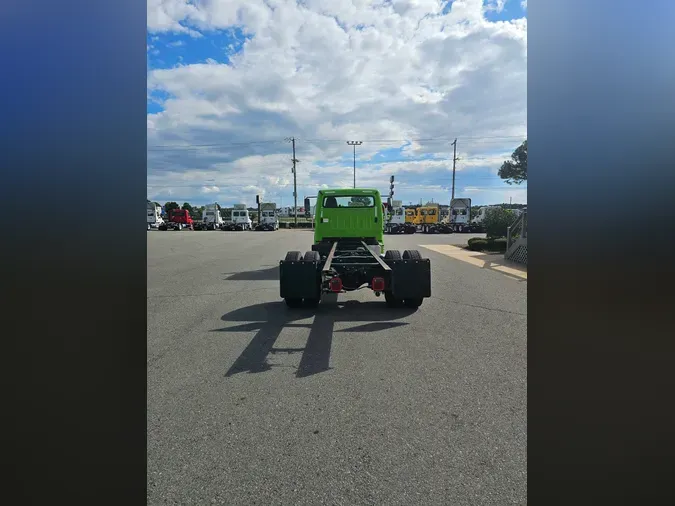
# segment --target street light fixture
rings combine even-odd
[[[363,141],[347,141],[347,144],[353,146],[353,160],[354,182],[354,188],[356,188],[355,167],[355,149],[357,145],[361,145]]]

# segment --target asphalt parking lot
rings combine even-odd
[[[323,303],[315,310],[289,310],[279,297],[278,264],[288,250],[310,250],[312,231],[281,231],[273,232],[148,232],[148,321],[147,350],[148,380],[148,504],[318,505],[409,504],[491,505],[526,504],[526,281],[451,257],[420,245],[465,243],[469,236],[460,234],[385,236],[387,249],[417,249],[432,262],[432,296],[416,311],[386,308],[384,300],[365,290]]]

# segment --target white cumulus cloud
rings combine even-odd
[[[503,10],[504,0],[455,0],[444,15],[447,2],[432,0],[398,0],[371,2],[364,0],[202,0],[148,0],[148,31],[153,34],[180,33],[208,35],[217,31],[228,33],[236,26],[249,36],[239,53],[232,55],[232,48],[224,48],[222,59],[148,71],[148,92],[162,102],[163,111],[148,115],[148,198],[160,199],[173,195],[181,199],[253,200],[258,193],[287,198],[292,191],[291,145],[283,139],[296,136],[299,195],[315,192],[319,187],[352,184],[352,150],[345,141],[353,138],[364,141],[357,149],[357,184],[386,188],[390,174],[402,175],[400,191],[426,200],[433,194],[448,199],[447,174],[452,165],[452,139],[458,138],[458,192],[470,171],[490,172],[497,185],[496,170],[526,136],[527,19],[491,22],[485,18],[485,10]],[[377,162],[380,151],[403,148],[396,161]]]

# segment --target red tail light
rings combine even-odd
[[[375,277],[372,279],[371,286],[373,291],[380,292],[384,291],[385,287],[385,282],[384,278],[379,277]]]
[[[342,291],[342,282],[340,278],[338,277],[333,277],[329,282],[329,286],[331,291],[335,293],[338,293]]]

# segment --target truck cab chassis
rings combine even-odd
[[[355,190],[323,190],[319,192],[315,216],[315,241],[310,250],[303,255],[301,251],[290,251],[280,263],[280,295],[289,307],[294,308],[305,306],[316,307],[325,293],[346,293],[365,288],[372,290],[378,298],[382,293],[388,306],[418,308],[426,297],[431,297],[431,268],[429,259],[423,259],[418,250],[405,250],[402,255],[399,250],[389,250],[383,253],[384,247],[382,237],[382,208],[378,190]],[[345,205],[334,205],[336,200],[330,197],[341,197]]]

